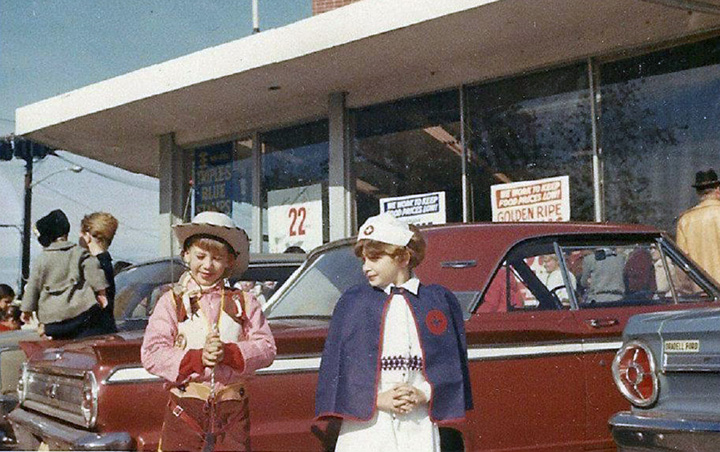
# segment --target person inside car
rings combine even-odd
[[[190,222],[174,226],[174,232],[183,249],[182,256],[189,269],[175,286],[160,297],[149,320],[141,350],[142,365],[151,373],[165,379],[170,390],[170,400],[163,422],[159,450],[166,451],[232,450],[250,451],[250,435],[249,404],[244,382],[257,369],[271,365],[276,353],[275,342],[260,306],[254,296],[226,285],[226,277],[242,274],[248,267],[249,249],[247,234],[226,215],[218,212],[202,212]]]
[[[361,259],[368,283],[351,287],[340,298],[333,314],[321,362],[316,394],[316,417],[343,419],[335,451],[440,451],[438,421],[464,419],[466,410],[473,408],[467,362],[467,352],[461,308],[454,294],[442,286],[421,284],[411,271],[425,258],[425,240],[418,230],[385,213],[368,219],[360,229],[354,253]]]

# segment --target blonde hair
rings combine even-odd
[[[104,212],[95,212],[88,215],[84,216],[81,222],[81,232],[85,232],[88,233],[103,244],[106,248],[110,246],[115,235],[118,225],[118,220],[111,214]]]
[[[365,257],[375,258],[383,255],[387,255],[394,259],[400,259],[408,257],[409,261],[409,267],[411,270],[418,266],[423,260],[425,256],[426,244],[425,240],[419,229],[413,225],[409,225],[410,229],[413,233],[409,243],[405,246],[399,246],[368,239],[359,240],[354,246],[355,255],[359,258]]]

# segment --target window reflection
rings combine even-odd
[[[703,42],[679,47],[604,65],[601,72],[602,142],[605,160],[606,196],[606,216],[609,221],[638,222],[652,224],[668,231],[675,231],[674,220],[683,211],[697,202],[691,184],[697,171],[720,166],[720,155],[717,151],[717,125],[720,120],[720,39],[716,38]]]
[[[263,209],[263,251],[282,252],[289,246],[299,246],[306,252],[322,243],[322,237],[327,237],[327,206],[323,199],[327,199],[327,185],[329,173],[329,162],[328,123],[326,119],[303,125],[274,131],[262,135],[262,159],[263,181],[262,197]],[[269,237],[268,233],[273,227],[268,221],[275,221],[268,216],[268,209],[279,202],[290,204],[294,198],[295,188],[316,186],[308,191],[323,204],[321,218],[314,216],[308,218],[296,213],[295,222],[289,226],[293,230],[288,230],[282,240],[291,236],[294,241],[279,243],[279,239]],[[300,223],[314,220],[313,226],[320,235],[320,243],[305,241],[302,236],[308,229],[309,223]],[[303,196],[298,189],[298,196]],[[275,196],[281,193],[283,196]],[[278,201],[281,197],[284,201]]]
[[[223,212],[231,216],[236,223],[250,234],[252,225],[252,139],[245,139],[234,142],[229,142],[197,148],[194,155],[194,213],[210,210]]]
[[[462,221],[461,162],[462,149],[460,136],[459,109],[459,94],[457,90],[445,92],[356,110],[355,158],[357,213],[359,225],[369,217],[379,213],[379,199],[383,198],[440,191],[446,191],[447,222]]]
[[[590,113],[587,67],[581,64],[537,73],[522,77],[467,88],[468,110],[468,148],[471,153],[469,170],[476,220],[491,221],[490,186],[495,184],[538,179],[564,175],[570,175],[571,219],[593,221],[593,192]]]

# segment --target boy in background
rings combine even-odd
[[[114,314],[115,284],[114,279],[114,269],[111,255],[108,250],[116,233],[118,226],[118,220],[111,214],[104,212],[95,212],[82,218],[78,243],[97,258],[104,273],[108,284],[106,292],[108,302],[106,307],[102,309],[98,321],[98,329],[104,334],[117,332]]]
[[[69,339],[96,334],[96,320],[103,308],[107,305],[106,290],[108,283],[97,259],[93,258],[85,249],[67,240],[70,229],[70,223],[62,210],[56,209],[36,222],[35,229],[44,251],[37,257],[29,277],[21,305],[23,323],[29,323],[32,319],[32,313],[36,312],[46,335],[58,339]]]

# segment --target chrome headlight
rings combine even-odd
[[[98,386],[94,374],[89,371],[85,373],[83,380],[81,407],[81,411],[86,423],[87,428],[93,427],[97,419],[98,409]]]
[[[18,398],[20,405],[24,402],[26,398],[28,385],[29,381],[29,377],[26,363],[23,363],[21,367],[20,377],[19,378],[17,388]]]

